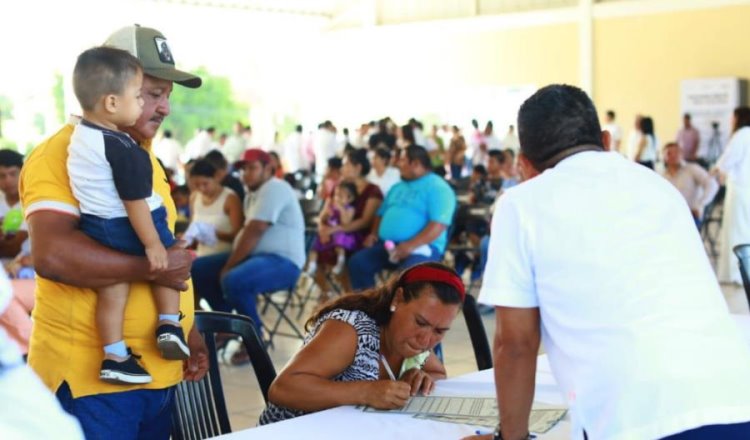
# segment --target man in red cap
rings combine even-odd
[[[304,242],[304,220],[300,205],[292,188],[288,183],[275,177],[270,155],[259,149],[248,149],[234,167],[241,170],[242,179],[249,191],[245,203],[245,225],[236,238],[231,252],[210,255],[196,259],[193,265],[192,274],[197,294],[206,299],[214,310],[230,312],[235,308],[238,313],[252,317],[260,333],[261,321],[256,308],[256,295],[286,289],[295,285],[305,261]]]

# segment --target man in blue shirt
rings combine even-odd
[[[456,205],[456,198],[453,191],[444,179],[431,172],[431,162],[428,152],[421,146],[410,146],[404,150],[398,163],[402,181],[392,187],[374,219],[370,235],[364,241],[365,248],[353,255],[349,263],[349,271],[352,287],[357,291],[375,286],[375,274],[385,268],[394,269],[403,269],[424,261],[438,261],[442,258],[447,242],[447,228],[451,223]],[[385,245],[392,241],[396,246],[388,251]]]

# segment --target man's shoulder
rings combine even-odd
[[[35,162],[44,161],[51,159],[58,159],[66,157],[69,144],[74,131],[74,126],[70,124],[66,124],[55,133],[44,140],[34,148],[25,161],[23,169],[25,170],[28,166],[33,166]]]

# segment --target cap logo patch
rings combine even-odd
[[[154,41],[156,45],[158,55],[161,62],[174,65],[174,60],[166,39],[159,37],[155,37]]]

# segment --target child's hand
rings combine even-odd
[[[150,264],[150,271],[161,271],[167,269],[168,263],[167,251],[161,243],[156,244],[151,246],[146,247],[145,252]]]

